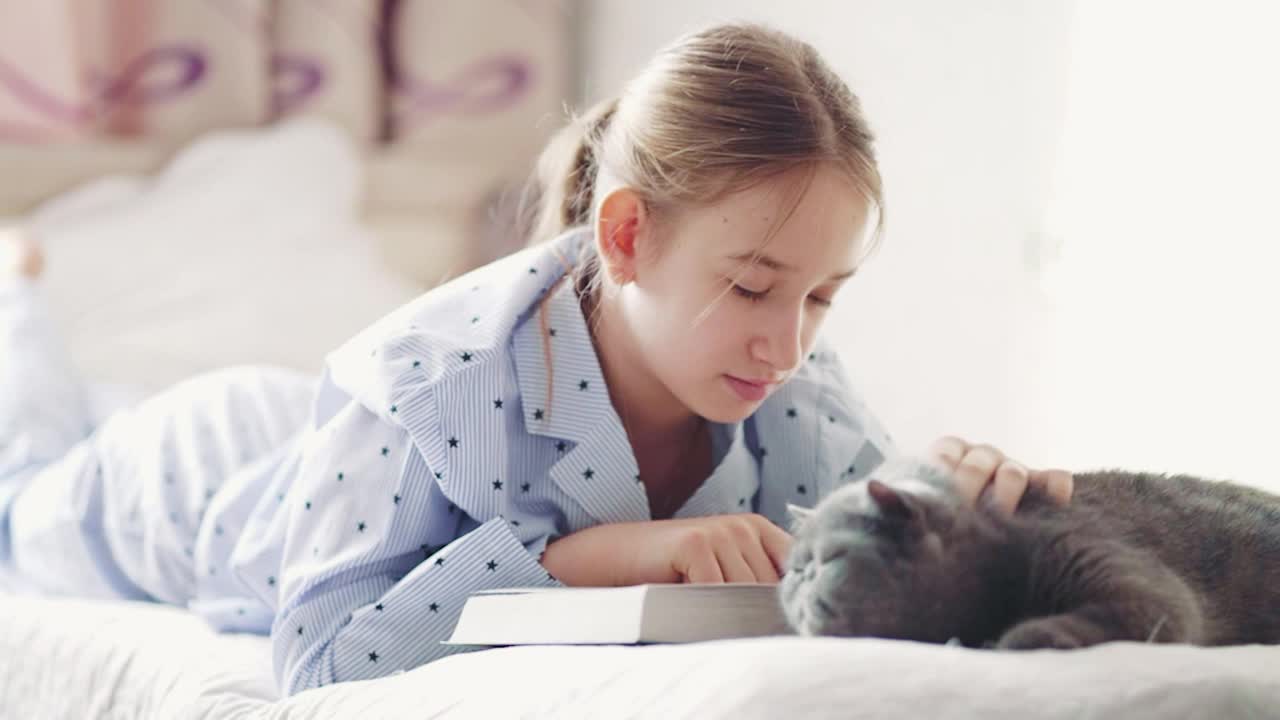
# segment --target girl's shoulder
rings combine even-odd
[[[566,260],[575,256],[582,237],[563,236],[553,242],[514,253],[436,287],[374,322],[327,356],[324,371],[332,384],[388,420],[402,422],[403,407],[412,397],[464,374],[501,372],[513,332],[532,314],[541,298],[572,267]]]

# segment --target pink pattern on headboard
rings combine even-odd
[[[563,47],[564,0],[358,0],[81,0],[0,0],[0,67],[0,141],[23,142],[145,133],[181,139],[226,123],[260,122],[313,112],[340,121],[365,140],[391,140],[425,128],[436,132],[435,120],[454,118],[448,126],[462,132],[523,133],[562,101],[564,61],[553,48]],[[398,22],[399,10],[406,10],[405,22]]]
[[[533,80],[533,66],[524,58],[517,55],[496,55],[473,62],[450,77],[436,82],[418,77],[401,76],[395,86],[396,90],[412,98],[411,108],[422,113],[415,113],[420,121],[433,114],[473,114],[499,111],[512,105],[526,93]]]
[[[272,97],[272,113],[277,116],[289,113],[304,105],[308,99],[321,92],[326,82],[326,68],[323,62],[313,56],[276,51],[271,55]]]
[[[77,126],[88,125],[116,106],[133,106],[164,102],[190,91],[199,84],[207,69],[208,61],[204,52],[197,47],[174,45],[150,48],[143,51],[114,76],[90,69],[86,72],[90,95],[86,102],[78,102],[57,97],[52,90],[42,87],[19,69],[0,58],[0,88],[36,115],[56,124]],[[5,127],[0,125],[0,137]]]

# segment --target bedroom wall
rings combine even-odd
[[[763,20],[813,42],[860,97],[876,133],[887,190],[888,231],[883,249],[850,287],[826,326],[856,380],[902,447],[921,447],[942,434],[953,433],[994,444],[1028,463],[1059,463],[1042,428],[1049,409],[1043,401],[1046,305],[1031,262],[1045,236],[1041,224],[1062,116],[1071,2],[990,2],[965,3],[887,0],[776,3],[763,0],[710,0],[698,3],[603,0],[586,4],[581,96],[589,102],[617,92],[655,50],[679,33],[719,19]]]

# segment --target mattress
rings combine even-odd
[[[461,654],[380,679],[327,686],[278,700],[271,668],[267,637],[216,633],[185,609],[149,604],[0,595],[0,718],[481,718],[877,718],[894,717],[1003,718],[1280,718],[1280,647],[1202,648],[1119,643],[1071,652],[1006,653],[871,639],[772,637],[676,645],[571,647],[549,646],[498,648]]]

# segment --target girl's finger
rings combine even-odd
[[[1069,471],[1060,469],[1031,470],[1029,477],[1030,484],[1040,487],[1049,495],[1052,500],[1060,505],[1068,505],[1073,495],[1074,487],[1074,477]]]
[[[794,539],[789,533],[770,522],[766,521],[762,525],[760,532],[760,538],[763,546],[769,558],[772,562],[779,576],[784,573]]]
[[[1015,511],[1028,486],[1029,480],[1029,472],[1026,467],[1015,461],[1007,459],[997,467],[991,493],[991,501],[998,510],[1008,515],[1012,515]]]
[[[709,549],[704,553],[700,552],[693,558],[684,574],[686,583],[708,583],[721,584],[725,581],[715,552]]]
[[[1004,460],[1003,453],[989,445],[979,444],[970,447],[953,472],[955,486],[962,499],[967,505],[972,506],[993,477],[997,468]]]
[[[948,472],[954,472],[969,448],[969,444],[963,439],[956,436],[943,436],[932,443],[928,451],[928,458],[941,469]]]
[[[753,577],[752,581],[760,583],[777,583],[780,579],[780,573],[775,567],[764,545],[762,538],[757,538],[757,543],[752,547],[743,549],[744,558],[750,569]]]
[[[755,582],[756,574],[744,558],[744,551],[733,542],[726,542],[716,546],[715,553],[718,564],[721,570],[724,582]]]

